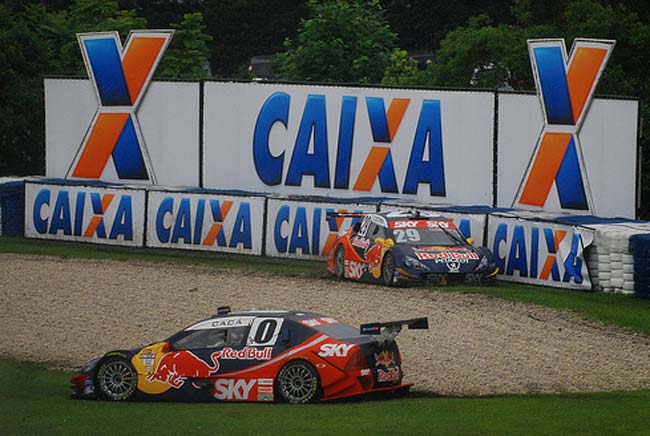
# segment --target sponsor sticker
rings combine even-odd
[[[382,382],[394,382],[400,379],[400,369],[397,367],[392,367],[385,370],[381,369],[377,369],[377,381],[381,383]]]
[[[324,357],[347,357],[350,349],[355,345],[351,344],[322,344],[320,348],[319,356]]]

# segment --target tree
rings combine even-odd
[[[508,24],[513,20],[510,11],[511,0],[458,0],[454,1],[442,0],[382,0],[381,3],[386,10],[386,14],[392,30],[397,33],[400,47],[409,51],[423,51],[427,52],[437,50],[440,42],[447,33],[465,24],[470,17],[482,14],[489,16],[491,20],[499,24]]]
[[[641,97],[643,163],[641,216],[650,218],[650,129],[650,77],[647,73],[647,60],[650,56],[650,25],[640,20],[638,15],[619,2],[601,2],[593,0],[549,0],[543,4],[533,0],[515,0],[512,10],[516,21],[512,24],[493,25],[484,17],[471,18],[466,25],[448,33],[441,42],[434,69],[434,84],[441,85],[493,87],[506,82],[515,89],[532,89],[534,86],[525,42],[527,38],[538,37],[564,38],[569,48],[576,37],[585,37],[615,39],[617,43],[596,93],[634,95]]]
[[[271,55],[283,49],[283,39],[294,37],[300,20],[306,14],[305,0],[205,0],[205,17],[207,28],[207,33],[214,39],[211,48],[211,69],[214,74],[221,77],[246,77],[249,58],[258,55]]]
[[[44,170],[44,153],[43,142],[44,118],[42,110],[37,109],[42,106],[43,97],[42,74],[48,69],[48,48],[31,29],[28,22],[15,14],[4,5],[0,3],[0,68],[0,134],[0,175],[13,175],[42,174]]]
[[[395,34],[391,31],[377,0],[353,2],[334,0],[321,3],[311,0],[308,4],[310,18],[302,22],[296,40],[286,39],[285,44],[286,51],[278,55],[277,62],[280,76],[286,79],[328,82],[342,82],[379,83],[383,76],[383,72],[390,63],[390,56],[395,46]]]
[[[195,79],[202,78],[209,76],[209,66],[208,62],[209,50],[207,44],[213,39],[204,33],[206,28],[203,22],[203,15],[197,11],[197,13],[185,14],[183,20],[180,24],[173,24],[170,26],[176,30],[169,48],[166,53],[156,73],[157,77],[191,78]]]
[[[432,73],[430,68],[425,71],[419,70],[416,60],[410,57],[406,51],[401,49],[395,49],[390,56],[390,64],[385,68],[381,84],[391,86],[432,86]]]

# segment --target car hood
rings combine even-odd
[[[420,262],[425,265],[433,272],[457,272],[461,273],[466,272],[473,272],[480,262],[482,255],[470,247],[458,246],[408,246],[402,248],[402,252],[405,256],[409,256],[416,259]]]

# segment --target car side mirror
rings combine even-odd
[[[353,225],[352,230],[355,232],[359,232],[361,225],[360,221],[358,221]]]
[[[171,347],[169,342],[165,342],[162,344],[161,351],[161,352],[166,353],[168,353],[170,351]]]
[[[474,243],[474,238],[470,237],[471,238],[467,238],[466,241],[468,244],[473,245]]]

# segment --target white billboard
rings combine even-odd
[[[128,137],[125,129],[121,132],[115,121],[128,126],[132,121],[106,118],[112,116],[119,118],[122,114],[117,112],[120,108],[112,109],[104,108],[108,113],[99,113],[97,98],[90,80],[72,79],[45,79],[46,137],[46,176],[54,178],[87,179],[111,182],[153,184],[171,186],[199,186],[199,93],[200,87],[198,82],[152,82],[142,99],[135,114],[139,128],[134,130],[136,136]],[[147,164],[148,175],[137,175],[138,163],[141,159]],[[90,148],[87,143],[90,136],[96,139]],[[103,122],[100,115],[108,120]]]
[[[497,206],[594,215],[604,217],[616,217],[635,218],[636,212],[635,202],[637,165],[637,134],[638,102],[633,100],[609,99],[594,98],[578,134],[585,174],[581,175],[586,191],[591,193],[592,210],[582,209],[575,210],[561,207],[557,183],[554,179],[543,207],[528,206],[517,201],[517,193],[530,166],[534,165],[538,140],[544,126],[544,119],[538,96],[534,95],[499,94],[498,113],[498,173]],[[552,165],[546,165],[550,178],[557,177],[551,170]],[[556,173],[561,174],[559,167]]]
[[[149,191],[148,196],[147,229],[147,247],[157,247],[226,252],[258,255],[262,254],[264,209],[265,198],[261,197],[243,197],[204,193],[193,193],[162,191]]]
[[[594,234],[593,230],[582,227],[540,222],[493,214],[488,217],[488,246],[493,252],[499,271],[498,277],[502,280],[527,283],[546,286],[591,290],[591,284],[584,251],[593,242]]]
[[[328,202],[324,203],[270,198],[267,202],[266,231],[266,255],[276,257],[315,259],[321,260],[329,256],[338,233],[346,231],[356,219],[343,217],[328,219],[327,214],[331,212],[345,213],[354,212],[376,212],[376,206],[372,204],[344,203]]]
[[[140,189],[114,188],[27,183],[25,185],[25,236],[32,238],[64,240],[114,245],[143,246],[145,210],[145,191]]]
[[[204,93],[204,142],[203,179],[205,188],[240,189],[255,192],[325,196],[338,198],[383,197],[409,199],[427,203],[443,201],[454,205],[492,204],[492,179],[494,94],[490,92],[473,92],[247,83],[206,82]]]

